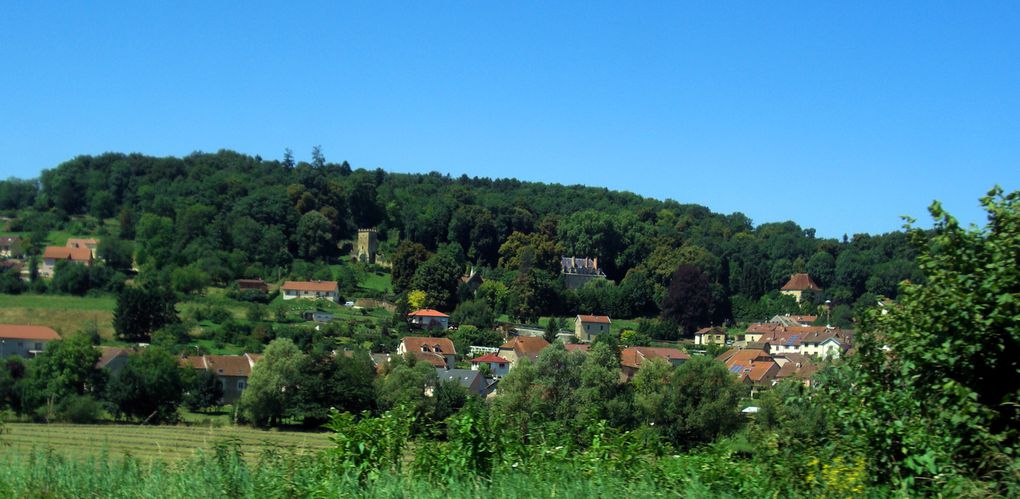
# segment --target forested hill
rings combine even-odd
[[[435,252],[448,255],[459,264],[481,268],[483,275],[511,286],[515,281],[556,279],[560,255],[597,258],[612,282],[590,287],[603,289],[565,293],[555,282],[531,287],[537,303],[507,312],[524,317],[548,311],[593,308],[620,316],[654,315],[679,265],[689,263],[701,270],[712,292],[711,321],[768,314],[770,296],[796,271],[806,271],[826,290],[812,299],[816,304],[828,299],[840,304],[874,303],[875,295],[895,296],[897,282],[917,275],[905,234],[857,235],[845,240],[821,239],[793,222],[755,224],[743,214],[720,215],[703,206],[651,199],[601,188],[425,174],[400,174],[358,169],[326,161],[316,149],[311,162],[294,162],[289,152],[281,162],[227,151],[167,158],[109,153],[98,156],[80,156],[43,172],[38,181],[13,179],[0,182],[0,209],[10,218],[8,232],[27,232],[62,229],[87,233],[90,219],[117,219],[121,229],[95,223],[94,230],[134,242],[137,264],[153,271],[196,265],[220,283],[234,278],[287,274],[298,260],[329,263],[345,255],[336,242],[354,238],[358,228],[378,227],[383,254],[396,265],[418,265]],[[394,268],[394,281],[414,269]],[[451,297],[438,305],[452,307],[457,299]],[[401,260],[417,252],[421,259]]]

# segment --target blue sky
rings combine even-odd
[[[1020,2],[841,2],[576,2],[364,2],[179,2],[22,2],[5,5],[0,22],[0,176],[32,177],[76,155],[118,151],[171,156],[226,148],[277,159],[288,146],[302,160],[319,143],[329,161],[349,160],[353,166],[407,172],[427,171],[599,186],[705,205],[718,212],[742,211],[758,223],[791,219],[826,236],[896,230],[904,213],[925,219],[925,207],[935,198],[965,222],[982,221],[977,199],[996,183],[1012,191],[1020,184]]]

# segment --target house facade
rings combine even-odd
[[[475,358],[471,360],[471,369],[476,371],[481,369],[481,365],[487,365],[492,376],[497,377],[502,377],[509,373],[510,365],[510,361],[489,352],[488,354]]]
[[[30,358],[43,351],[49,342],[61,339],[58,333],[51,328],[45,326],[29,325],[0,324],[0,359],[13,355]]]
[[[596,337],[600,335],[609,334],[611,326],[611,321],[608,316],[586,315],[578,315],[575,320],[575,336],[579,341],[586,342],[591,342]]]
[[[433,309],[422,309],[407,314],[411,324],[425,329],[447,329],[449,325],[449,317],[448,315]]]
[[[299,299],[322,299],[337,302],[339,301],[339,291],[337,282],[333,281],[287,281],[281,288],[282,295],[284,300]]]
[[[516,336],[500,346],[498,356],[509,361],[511,370],[521,359],[527,359],[534,363],[539,353],[550,345],[543,337],[533,336]]]
[[[792,275],[788,282],[781,288],[781,293],[786,295],[793,296],[798,303],[802,301],[803,293],[808,291],[815,292],[820,291],[823,289],[815,283],[808,273],[797,273]]]
[[[73,247],[47,246],[42,256],[42,263],[39,268],[40,275],[48,278],[53,276],[58,262],[65,261],[88,266],[92,264],[94,256],[91,250],[87,247],[77,248]]]
[[[621,368],[625,380],[630,381],[645,362],[658,359],[667,363],[673,366],[677,366],[690,359],[689,354],[678,349],[671,348],[651,347],[631,347],[621,350],[620,355]]]
[[[720,327],[712,327],[710,328],[702,328],[694,333],[694,341],[695,345],[703,345],[714,344],[725,345],[727,337],[725,329]]]
[[[456,361],[456,350],[452,341],[447,338],[421,337],[414,337],[408,336],[403,338],[397,348],[396,353],[401,356],[410,355],[414,356],[417,360],[429,362],[438,367],[448,368],[454,366]]]

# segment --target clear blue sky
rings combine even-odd
[[[741,211],[758,223],[792,219],[827,236],[898,229],[902,213],[926,219],[925,207],[935,198],[968,223],[983,220],[976,199],[997,183],[1010,190],[1020,188],[1020,3],[936,2],[726,2],[414,2],[386,3],[293,2],[296,6],[258,2],[8,2],[0,15],[0,176],[31,177],[76,155],[117,151],[173,156],[224,148],[275,159],[289,146],[301,160],[319,143],[328,160],[393,171],[450,173],[600,186],[706,205],[719,212]]]

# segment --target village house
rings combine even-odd
[[[287,281],[281,288],[284,300],[288,300],[300,298],[307,299],[323,299],[335,302],[339,301],[339,291],[337,282],[333,281]]]
[[[772,357],[781,367],[776,376],[776,383],[789,379],[799,381],[810,388],[813,374],[817,371],[817,367],[809,356],[801,354],[788,353]]]
[[[97,255],[97,249],[100,242],[99,240],[90,238],[69,238],[66,243],[65,246],[69,248],[80,249],[88,249],[91,253],[92,258],[95,259]]]
[[[456,359],[456,350],[452,341],[447,338],[419,337],[413,337],[409,336],[403,338],[397,348],[396,353],[401,356],[412,355],[416,360],[428,362],[436,367],[445,368],[449,368],[455,365]]]
[[[47,326],[27,325],[0,324],[0,359],[15,355],[27,358],[33,357],[44,350],[47,344],[51,341],[62,339],[57,332]]]
[[[771,323],[756,323],[748,325],[744,333],[739,340],[747,343],[758,342],[763,335],[771,333],[783,326],[781,324]]]
[[[563,256],[561,259],[561,273],[563,276],[566,289],[578,289],[588,282],[594,279],[605,279],[606,275],[599,266],[598,262],[598,258],[585,258],[569,257]]]
[[[42,256],[42,264],[39,269],[40,275],[44,277],[53,277],[57,263],[58,261],[67,261],[88,266],[92,264],[93,260],[93,254],[91,250],[85,247],[79,248],[73,247],[47,246]]]
[[[690,359],[689,354],[678,349],[673,348],[653,347],[632,347],[623,349],[620,353],[620,360],[621,368],[625,381],[631,381],[644,362],[659,359],[673,366],[677,366]]]
[[[610,333],[611,321],[608,316],[594,315],[577,315],[575,322],[575,337],[582,342],[592,342],[596,336]]]
[[[761,389],[771,387],[780,370],[780,365],[767,351],[756,349],[741,349],[729,351],[716,358],[724,363],[728,370],[742,382],[752,387],[752,392],[757,389]]]
[[[781,288],[781,294],[793,296],[799,304],[805,291],[816,292],[823,289],[815,283],[808,273],[797,273],[792,275],[788,282]]]
[[[23,258],[25,255],[23,248],[23,242],[21,238],[17,236],[5,236],[0,238],[0,257],[9,258]]]
[[[591,344],[575,343],[564,343],[564,347],[568,352],[579,351],[583,353],[587,353],[590,349]]]
[[[461,276],[460,281],[460,286],[466,288],[472,296],[473,296],[480,286],[484,283],[484,279],[476,271],[472,266],[468,274]]]
[[[695,345],[705,345],[712,344],[725,345],[727,337],[726,330],[720,327],[701,328],[694,333],[694,341]]]
[[[205,370],[214,374],[220,383],[223,390],[222,403],[228,404],[237,402],[246,388],[254,365],[261,359],[261,355],[246,353],[242,355],[208,355],[181,357],[181,365],[199,370]]]
[[[408,314],[409,321],[413,325],[425,329],[447,329],[449,325],[449,317],[448,315],[433,309],[421,309]]]
[[[509,373],[510,363],[508,360],[491,353],[489,353],[482,356],[475,358],[470,361],[472,370],[480,370],[482,365],[487,365],[490,373],[494,377],[502,377]]]
[[[527,359],[532,362],[536,360],[539,353],[550,345],[544,338],[536,336],[516,336],[500,346],[498,356],[503,358],[510,362],[511,369],[522,359]]]
[[[766,343],[770,345],[772,353],[777,354],[796,353],[815,356],[822,358],[840,358],[848,348],[849,350],[852,332],[823,326],[800,326],[790,327],[780,326],[762,335],[757,339],[756,343]]]

